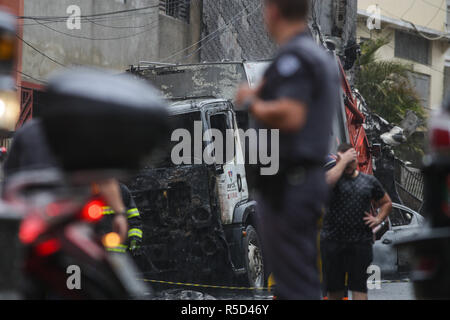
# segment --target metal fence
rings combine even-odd
[[[395,183],[397,190],[398,194],[404,205],[405,205],[416,211],[420,212],[421,211],[424,198],[424,180],[422,172],[420,170],[407,167],[403,162],[396,158],[395,163]]]

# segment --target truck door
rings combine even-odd
[[[246,183],[244,166],[238,165],[238,156],[242,157],[242,152],[240,149],[240,144],[236,145],[239,140],[236,130],[234,115],[229,109],[225,109],[217,111],[211,111],[207,113],[208,124],[210,129],[215,129],[221,132],[223,138],[222,145],[223,164],[216,162],[217,182],[217,190],[220,202],[222,223],[229,224],[232,222],[234,209],[237,203],[241,202],[244,195],[248,197],[247,185]],[[233,135],[234,142],[231,150],[227,150],[227,145],[226,141],[227,131]],[[211,139],[214,144],[215,151],[222,147],[212,139]],[[216,152],[213,152],[212,156],[216,156]],[[220,159],[215,160],[220,162]],[[243,159],[239,159],[242,161],[243,164]]]

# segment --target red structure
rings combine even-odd
[[[338,61],[341,75],[341,83],[344,94],[345,114],[346,112],[347,127],[350,139],[350,142],[354,147],[358,154],[358,170],[364,173],[373,174],[373,166],[371,148],[363,125],[365,121],[365,116],[358,110],[357,101],[354,95],[346,77],[345,72],[340,61]]]
[[[16,129],[20,128],[25,122],[33,117],[33,107],[35,99],[35,95],[37,91],[41,91],[43,86],[26,81],[22,81],[21,92],[21,111],[18,122],[17,121]]]

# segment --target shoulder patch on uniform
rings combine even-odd
[[[281,76],[287,77],[291,76],[297,72],[301,67],[302,65],[300,59],[296,56],[292,54],[286,54],[279,59],[277,63],[277,69]]]

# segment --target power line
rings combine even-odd
[[[50,57],[46,54],[41,51],[23,39],[18,35],[16,35],[16,37],[28,46],[37,52],[51,61],[65,68],[67,67],[65,65]]]
[[[159,3],[158,5],[149,6],[145,7],[131,9],[125,10],[116,11],[103,13],[86,15],[81,15],[78,17],[82,19],[86,18],[99,17],[114,15],[123,13],[134,12],[160,7]],[[19,16],[18,19],[20,19],[27,20],[25,19],[34,20],[43,20],[62,19],[66,19],[69,17],[65,16],[40,16],[42,17],[36,16]]]
[[[420,0],[423,2],[433,7],[440,9],[441,11],[448,12],[448,10],[447,9],[443,9],[442,6],[442,5],[439,7],[432,3],[426,0]]]
[[[442,74],[444,74],[444,72],[438,69],[434,66],[430,64],[431,65],[423,65],[433,70]],[[385,45],[395,50],[395,47],[389,43],[388,43],[386,44]],[[363,29],[361,29],[365,32],[370,36],[371,36],[373,35],[369,32]]]
[[[414,0],[411,6],[404,12],[400,18],[403,19],[406,14],[413,8],[417,0]]]
[[[190,57],[199,51],[208,43],[220,36],[223,32],[226,29],[231,26],[231,23],[235,21],[231,21],[225,26],[226,27],[222,30],[212,38],[209,39],[193,52],[187,55],[178,61],[179,62],[180,62]],[[246,14],[245,16],[250,16],[254,14],[261,6],[261,3],[255,7],[251,12]],[[237,16],[235,19],[231,19],[233,20],[237,19]],[[243,9],[246,10],[247,8]]]
[[[68,37],[93,41],[101,41],[116,40],[128,38],[137,36],[147,32],[153,30],[155,26],[160,22],[158,21],[154,22],[153,21],[152,27],[134,34],[128,35],[109,38],[93,38],[85,36],[79,36],[64,32],[53,28],[47,25],[43,24],[41,24],[42,26],[51,30],[57,33],[64,35]]]
[[[48,83],[46,81],[38,79],[23,72],[18,70],[16,70],[16,72],[31,79],[42,83],[44,84]]]
[[[146,27],[152,24],[153,23],[149,23],[141,26],[114,26],[101,24],[97,22],[90,20],[88,20],[89,23],[106,28],[121,29],[138,29]]]
[[[107,17],[87,18],[80,19],[81,24],[82,23],[93,22],[93,21],[98,22],[108,21],[112,21],[129,20],[129,17],[133,17],[144,18],[149,15],[155,14],[158,12],[156,11],[152,11],[150,12],[136,13],[132,14],[116,16]],[[71,17],[67,16],[61,19],[36,19],[42,22],[40,23],[47,24],[65,23],[68,21],[67,20]],[[25,23],[21,25],[23,26],[34,26],[39,24],[35,22],[33,23]],[[37,21],[34,19],[29,19],[35,21]]]
[[[436,14],[431,19],[427,25],[427,27],[431,24],[438,14],[439,14],[440,10],[437,10]],[[446,3],[446,0],[442,0],[440,7],[440,8],[437,9],[440,9],[441,8],[444,3]]]
[[[381,10],[386,12],[396,18],[398,18],[403,22],[411,24],[417,34],[425,39],[430,41],[434,41],[442,39],[450,35],[449,33],[445,33],[442,35],[435,38],[433,38],[429,37],[419,30],[413,22],[403,19],[404,13],[402,17],[401,17],[385,9],[380,6]],[[440,11],[438,11],[429,22],[425,27],[426,29],[432,23],[439,12]],[[405,13],[412,9],[412,6],[411,6]],[[444,3],[445,0],[442,2]]]

